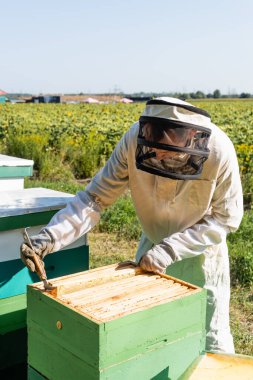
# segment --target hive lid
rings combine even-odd
[[[0,166],[12,167],[15,166],[33,166],[34,164],[34,162],[35,161],[26,159],[10,156],[0,154]]]
[[[28,188],[30,189],[12,190],[1,194],[0,205],[0,217],[7,217],[27,214],[54,210],[58,210],[66,206],[67,202],[72,198],[75,197],[71,194],[44,188]]]
[[[138,266],[137,268],[131,265],[121,268],[117,264],[58,278],[51,281],[52,285],[56,287],[56,291],[43,293],[47,296],[54,298],[59,302],[92,320],[99,323],[106,322],[139,311],[165,303],[170,302],[178,298],[184,297],[193,293],[201,291],[202,289],[190,284],[169,276],[143,272]],[[43,283],[38,283],[30,286],[43,290]]]

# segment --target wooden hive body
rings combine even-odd
[[[52,281],[53,285],[57,286],[57,291],[51,294],[42,291],[42,284],[30,285],[28,291],[28,361],[31,368],[30,379],[34,379],[34,369],[48,379],[56,380],[72,379],[105,379],[109,380],[138,379],[178,379],[193,361],[204,350],[205,336],[205,318],[206,294],[202,289],[176,279],[142,272],[140,269],[130,266],[122,268],[114,265],[59,278]]]

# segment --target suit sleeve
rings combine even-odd
[[[124,191],[128,184],[128,165],[127,161],[128,139],[128,133],[126,133],[117,145],[107,163],[98,173],[87,186],[85,190],[80,192],[68,203],[66,207],[55,214],[45,229],[49,231],[53,237],[55,241],[53,252],[57,251],[73,242],[83,235],[90,231],[98,222],[100,218],[100,214],[103,209],[113,203]]]

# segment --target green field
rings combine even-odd
[[[0,151],[13,155],[35,160],[35,168],[40,178],[57,180],[69,178],[85,178],[93,176],[109,157],[118,140],[134,121],[138,119],[145,105],[141,103],[135,104],[79,104],[74,105],[60,104],[12,104],[0,105]],[[253,100],[224,100],[216,101],[212,100],[193,103],[207,110],[212,115],[212,120],[228,134],[235,146],[237,153],[246,194],[250,194],[252,190],[253,150]],[[51,165],[52,161],[56,165]]]

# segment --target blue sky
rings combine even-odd
[[[87,92],[108,92],[121,91],[128,93],[143,91],[164,92],[188,92],[200,90],[206,92],[212,92],[218,88],[222,93],[245,92],[253,93],[253,0],[247,0],[162,0],[73,0],[13,1],[0,0],[1,37],[0,42],[0,88],[8,92],[54,93]]]

